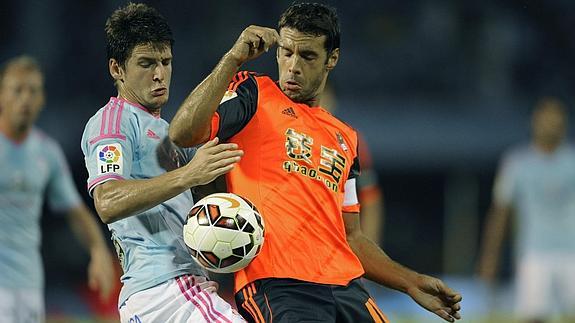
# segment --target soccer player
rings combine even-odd
[[[188,212],[193,204],[189,187],[210,182],[214,178],[231,170],[242,154],[235,144],[219,144],[216,138],[198,149],[191,159],[193,151],[176,149],[167,139],[168,123],[160,117],[162,108],[168,100],[172,68],[172,54],[173,36],[167,21],[154,9],[144,4],[129,4],[113,12],[105,24],[109,72],[119,92],[87,122],[82,139],[82,147],[89,175],[87,188],[95,202],[96,209],[102,221],[108,224],[123,271],[119,305],[121,322],[244,322],[243,318],[226,302],[217,295],[215,284],[208,280],[206,272],[194,262],[183,241],[183,228]]]
[[[358,200],[361,206],[360,215],[361,228],[363,233],[372,241],[378,244],[382,244],[384,221],[385,223],[384,200],[382,190],[378,183],[377,172],[373,167],[371,153],[363,136],[358,131],[358,152],[361,174],[356,180]],[[338,106],[335,94],[332,87],[327,83],[320,99],[321,107],[333,114],[337,110]]]
[[[40,218],[44,197],[46,197],[52,209],[66,214],[71,227],[76,236],[90,253],[90,262],[88,267],[89,285],[92,289],[98,289],[102,299],[106,299],[111,291],[114,274],[111,256],[94,216],[83,203],[73,183],[66,160],[58,143],[33,126],[44,104],[44,80],[39,64],[30,56],[19,56],[6,61],[0,69],[0,165],[0,251],[0,321],[9,323],[30,322],[44,322],[45,313],[43,295],[44,279],[40,251],[41,236],[40,229]]]
[[[263,214],[266,224],[266,239],[261,252],[246,268],[235,274],[236,301],[241,313],[252,322],[294,322],[303,321],[326,322],[388,322],[362,285],[360,277],[365,276],[377,282],[406,293],[422,306],[450,322],[459,318],[461,296],[438,279],[417,273],[394,262],[374,243],[365,237],[360,230],[355,182],[358,173],[357,136],[354,130],[317,105],[329,72],[336,66],[339,56],[339,23],[334,9],[320,4],[301,3],[290,6],[280,17],[278,30],[259,26],[250,26],[243,31],[233,46],[223,57],[209,76],[197,86],[180,107],[170,127],[170,138],[181,146],[192,146],[217,137],[237,144],[245,153],[238,165],[225,177],[229,190],[251,200]],[[237,70],[247,61],[258,57],[279,43],[276,55],[279,71],[279,82],[274,82],[270,77]]]
[[[516,306],[518,317],[528,322],[542,322],[550,320],[556,307],[573,322],[575,317],[575,222],[575,148],[565,142],[567,120],[566,109],[562,102],[553,98],[545,98],[538,103],[532,115],[532,142],[512,149],[504,155],[495,182],[492,205],[486,221],[479,266],[479,274],[486,282],[493,283],[498,264],[503,239],[509,226],[510,219],[513,214],[515,233],[515,268]]]

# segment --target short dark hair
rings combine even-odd
[[[337,14],[335,8],[323,4],[313,3],[295,3],[288,7],[280,17],[278,24],[278,31],[285,27],[295,29],[300,32],[316,36],[326,35],[326,40],[324,46],[328,54],[332,52],[336,48],[340,48],[340,32],[339,19]]]
[[[121,7],[114,11],[107,20],[105,25],[105,29],[107,41],[107,55],[108,59],[114,58],[121,66],[125,66],[127,60],[136,46],[142,44],[150,44],[159,48],[163,48],[168,46],[172,49],[174,41],[172,32],[165,18],[155,9],[145,4],[139,3],[128,3],[125,7]]]
[[[33,57],[26,55],[21,55],[12,58],[8,60],[0,65],[0,85],[2,85],[3,80],[7,71],[11,68],[15,66],[23,69],[27,71],[34,71],[40,73],[38,74],[43,74],[41,66],[37,60]]]

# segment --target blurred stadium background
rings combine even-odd
[[[443,277],[464,294],[463,322],[510,322],[512,301],[510,278],[512,259],[509,243],[500,276],[500,283],[494,290],[474,280],[479,238],[490,199],[494,173],[500,153],[509,145],[528,140],[530,110],[539,97],[551,95],[562,98],[573,111],[575,80],[575,39],[572,32],[575,20],[575,2],[567,0],[454,1],[450,0],[374,1],[328,1],[339,10],[342,26],[342,51],[340,63],[330,77],[338,99],[338,115],[364,133],[370,147],[385,197],[386,214],[383,247],[391,257],[414,269]],[[84,124],[115,92],[107,70],[103,25],[108,14],[126,2],[109,0],[2,1],[0,5],[0,61],[25,53],[38,57],[46,72],[47,104],[38,125],[62,143],[79,187],[89,205],[94,205],[84,190],[86,175],[79,143]],[[245,1],[144,1],[158,8],[170,22],[176,37],[171,99],[162,116],[169,121],[183,98],[207,74],[248,24],[275,26],[277,17],[291,1]],[[95,307],[84,287],[86,255],[68,230],[64,219],[47,213],[43,218],[47,309],[52,322],[89,322],[108,310]],[[406,296],[373,286],[373,290],[384,312],[395,322],[434,322],[439,320],[420,309]],[[274,54],[268,54],[245,68],[276,75]]]

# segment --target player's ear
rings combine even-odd
[[[119,81],[124,81],[124,71],[116,59],[110,57],[109,62],[109,72],[110,74],[116,82]]]
[[[328,55],[327,61],[326,63],[326,67],[328,71],[334,69],[337,64],[339,57],[339,48],[334,48]]]

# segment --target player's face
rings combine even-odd
[[[533,135],[539,140],[551,143],[559,143],[564,137],[566,130],[566,117],[562,110],[552,105],[548,105],[535,112],[533,119]]]
[[[13,128],[22,131],[29,129],[35,121],[44,104],[43,76],[39,71],[16,66],[12,66],[7,69],[0,85],[0,117],[8,121]]]
[[[278,46],[277,57],[279,73],[279,85],[283,92],[291,99],[296,102],[306,103],[312,105],[318,104],[318,99],[323,89],[329,71],[334,68],[337,63],[339,52],[337,48],[329,57],[324,45],[327,36],[316,36],[303,33],[291,28],[282,28],[280,31],[280,38],[282,46]]]
[[[151,44],[137,45],[133,50],[131,55],[125,63],[125,69],[121,72],[122,77],[118,83],[119,85],[120,96],[124,97],[130,101],[140,104],[150,109],[158,109],[165,105],[169,97],[169,92],[172,70],[172,54],[169,45],[159,49]]]

